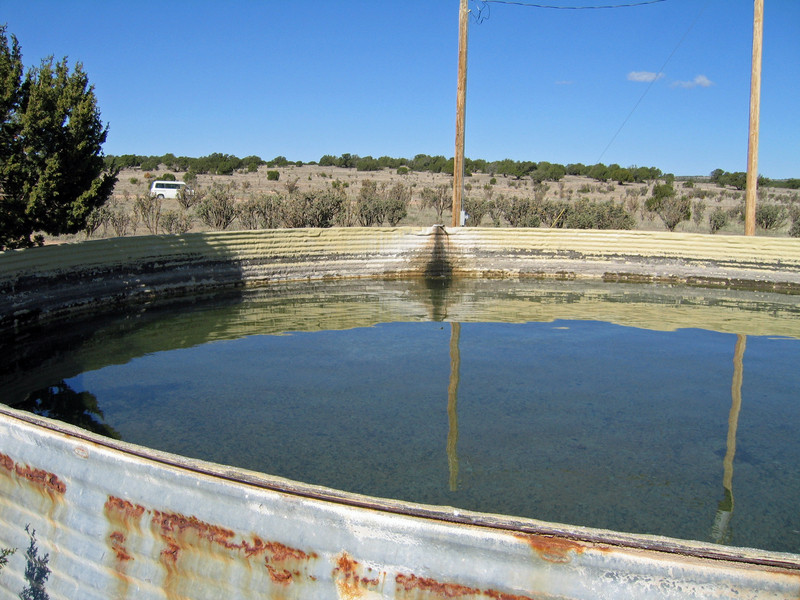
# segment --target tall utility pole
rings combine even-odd
[[[745,235],[751,236],[755,235],[755,223],[757,190],[760,101],[762,50],[763,26],[763,8],[764,0],[754,0],[754,9],[753,42],[751,77],[751,86],[747,178],[745,204]]]
[[[454,164],[453,196],[452,209],[452,226],[457,227],[461,226],[462,199],[464,186],[464,153],[467,71],[468,26],[469,18],[468,0],[461,0],[459,15],[459,44],[457,98],[456,133]]]

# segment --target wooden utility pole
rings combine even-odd
[[[464,186],[464,152],[467,72],[468,27],[469,19],[468,0],[461,0],[459,15],[459,44],[458,67],[456,135],[454,163],[454,174],[452,212],[452,226],[457,227],[461,226],[462,199]]]
[[[760,101],[762,50],[763,26],[763,8],[764,0],[754,0],[753,50],[752,55],[749,127],[748,160],[745,206],[745,235],[751,236],[755,235],[755,223],[757,192]]]

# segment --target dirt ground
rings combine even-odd
[[[224,184],[234,183],[237,202],[264,193],[287,194],[287,183],[295,182],[298,191],[324,190],[338,181],[351,199],[357,196],[362,180],[373,180],[391,185],[400,182],[412,187],[412,199],[407,215],[398,226],[428,226],[438,222],[434,209],[421,207],[420,195],[423,188],[443,185],[452,186],[452,177],[448,175],[413,171],[403,175],[392,169],[370,172],[362,172],[352,169],[311,165],[293,166],[281,168],[260,167],[257,172],[227,175],[198,175],[196,187],[203,188],[215,183]],[[545,198],[568,200],[587,198],[593,200],[622,202],[636,218],[636,230],[666,230],[659,216],[645,210],[644,205],[653,184],[636,184],[600,183],[587,177],[565,176],[561,182],[546,182]],[[708,214],[719,205],[727,210],[739,205],[745,194],[732,188],[723,189],[710,182],[694,182],[693,187],[684,187],[684,181],[676,180],[674,186],[678,194],[697,195],[699,191],[707,191],[708,197],[692,199],[706,206],[702,218],[679,223],[676,231],[709,233]],[[465,196],[483,196],[490,193],[495,199],[499,196],[534,196],[536,184],[529,178],[520,180],[496,174],[496,183],[491,184],[492,174],[475,173],[465,179]],[[121,170],[110,206],[132,213],[135,195],[147,193],[151,181],[163,178],[164,173],[172,173],[180,182],[185,173],[163,170],[147,173],[136,168]],[[760,191],[761,201],[775,203],[800,200],[797,190],[769,188]],[[737,219],[730,219],[730,223],[717,234],[742,234],[744,227]],[[115,237],[114,228],[101,226],[91,238]],[[125,235],[149,235],[149,230],[141,223],[129,228]],[[86,234],[47,239],[48,244],[86,239]],[[164,199],[161,212],[180,210],[176,200]],[[194,216],[189,232],[201,232],[210,229]],[[787,236],[788,224],[780,229],[768,232],[760,231],[758,235]],[[266,173],[271,170],[279,171],[279,180],[269,180]],[[480,225],[492,227],[492,220],[486,215]],[[442,218],[446,225],[452,221],[449,209]],[[240,224],[236,220],[229,229],[238,229]]]

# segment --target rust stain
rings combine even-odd
[[[146,509],[142,506],[113,496],[109,496],[104,508],[107,514],[114,512],[122,518],[126,523],[132,520],[141,518]]]
[[[62,494],[66,492],[66,486],[55,474],[47,472],[43,470],[17,464],[15,467],[15,471],[18,476],[38,485],[42,486],[52,491]]]
[[[402,597],[407,596],[417,598],[422,594],[427,598],[447,598],[480,597],[490,598],[494,600],[536,600],[530,596],[512,594],[498,591],[493,589],[483,590],[455,583],[443,583],[431,578],[421,577],[411,574],[398,573],[395,577],[397,588],[397,596]]]
[[[8,471],[10,472],[13,471],[15,464],[13,460],[8,456],[0,452],[0,465]]]
[[[266,567],[269,573],[271,580],[275,583],[281,585],[288,585],[292,583],[293,574],[285,569],[278,570],[267,562],[266,563]]]
[[[265,546],[263,541],[257,536],[253,536],[253,541],[252,545],[245,540],[242,542],[246,557],[249,558],[252,556],[261,554],[265,550]]]
[[[235,532],[227,528],[202,521],[195,517],[172,512],[151,509],[114,496],[109,496],[104,507],[107,518],[112,526],[108,537],[110,548],[116,558],[114,568],[119,577],[124,577],[126,564],[133,559],[125,544],[131,534],[140,534],[140,521],[146,512],[154,536],[163,543],[159,555],[159,560],[166,574],[162,587],[168,599],[183,597],[179,592],[181,581],[194,579],[193,574],[183,566],[181,558],[184,552],[206,543],[228,552],[226,558],[231,558],[231,553],[238,554],[249,567],[252,558],[263,557],[263,563],[272,583],[278,586],[286,587],[304,577],[312,582],[317,580],[308,574],[307,562],[318,558],[317,554],[288,546],[276,541],[266,541],[257,535],[252,534],[247,538],[239,538]]]
[[[382,580],[385,580],[385,573],[377,574],[377,576],[369,576],[363,573],[363,569],[359,565],[358,561],[354,560],[347,552],[343,552],[336,560],[336,566],[333,571],[333,577],[338,589],[340,598],[348,600],[354,600],[362,597],[369,591],[381,590],[382,585]],[[372,569],[368,567],[367,571],[372,574]]]
[[[483,592],[483,594],[495,600],[533,600],[528,596],[515,595],[504,593],[490,589]]]
[[[109,537],[111,541],[111,548],[116,557],[117,561],[126,562],[133,559],[128,552],[125,546],[125,536],[122,532],[114,531]]]
[[[36,469],[23,464],[17,463],[9,456],[0,452],[0,466],[10,474],[15,474],[20,478],[45,489],[48,493],[53,492],[63,495],[66,491],[66,484],[58,478],[58,476],[41,469]],[[56,498],[51,494],[51,498]]]
[[[168,562],[173,564],[177,563],[178,558],[181,550],[180,546],[173,542],[167,542],[167,548],[161,551],[161,556]]]
[[[104,506],[104,512],[109,525],[108,546],[114,559],[111,567],[117,580],[116,595],[120,598],[127,597],[129,588],[132,582],[127,573],[128,563],[134,560],[127,548],[126,541],[134,524],[138,531],[138,522],[145,510],[141,505],[137,505],[117,497],[109,496]]]
[[[270,555],[265,556],[264,563],[272,581],[276,584],[286,586],[294,582],[294,577],[300,577],[301,573],[299,569],[289,570],[292,566],[296,566],[300,562],[307,562],[318,557],[315,553],[307,553],[301,550],[287,546],[278,542],[265,542],[255,537],[254,544]],[[249,548],[245,548],[246,555]]]
[[[430,578],[418,577],[412,574],[408,575],[398,573],[395,578],[399,592],[401,587],[406,593],[415,590],[428,592],[440,597],[451,598],[456,598],[464,596],[474,596],[483,594],[481,590],[454,583],[442,583]]]
[[[571,562],[570,552],[577,554],[581,554],[585,549],[585,545],[568,539],[537,535],[533,534],[521,534],[515,534],[515,537],[526,543],[544,560],[553,563],[567,563]]]
[[[273,555],[272,559],[276,561],[283,561],[289,558],[300,560],[308,560],[311,558],[318,558],[315,553],[308,554],[298,549],[292,548],[277,542],[270,542],[265,544],[265,548]]]
[[[163,536],[168,537],[174,534],[183,535],[192,531],[197,537],[222,546],[228,549],[243,549],[243,544],[233,544],[229,540],[235,536],[233,531],[201,521],[195,517],[188,517],[175,513],[167,513],[155,510],[151,522],[158,528]]]
[[[345,552],[338,558],[337,564],[337,570],[343,573],[347,576],[351,575],[355,572],[358,562],[354,560]]]
[[[229,529],[202,521],[193,516],[187,516],[177,513],[152,510],[151,525],[167,546],[161,553],[161,560],[167,571],[165,590],[169,598],[176,593],[179,578],[192,577],[189,572],[183,572],[179,564],[179,560],[182,550],[192,547],[196,540],[202,540],[223,549],[244,554],[245,561],[248,565],[251,558],[264,556],[263,565],[273,583],[282,587],[289,586],[306,571],[306,567],[300,564],[318,558],[318,554],[291,547],[276,541],[266,541],[257,535],[237,542],[235,532]]]

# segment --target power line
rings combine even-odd
[[[483,4],[494,3],[544,9],[569,10],[615,9],[633,7],[660,3],[668,0],[646,0],[633,3],[612,5],[596,6],[560,6],[536,4],[507,0],[482,0]]]
[[[673,50],[658,72],[653,78],[644,92],[632,109],[599,157],[596,162],[599,163],[604,155],[623,128],[652,86],[660,77],[664,69],[680,46],[688,35],[710,2],[712,0],[707,1],[684,35]],[[494,0],[485,0],[488,1],[496,1]]]
[[[586,5],[582,6],[561,6],[537,4],[510,0],[472,0],[482,5],[476,12],[470,11],[471,15],[479,25],[488,19],[490,14],[490,8],[489,4],[494,3],[532,8],[562,10],[584,10],[615,9],[635,7],[655,4],[668,1],[666,0],[643,0],[639,2],[613,5],[590,6]]]

